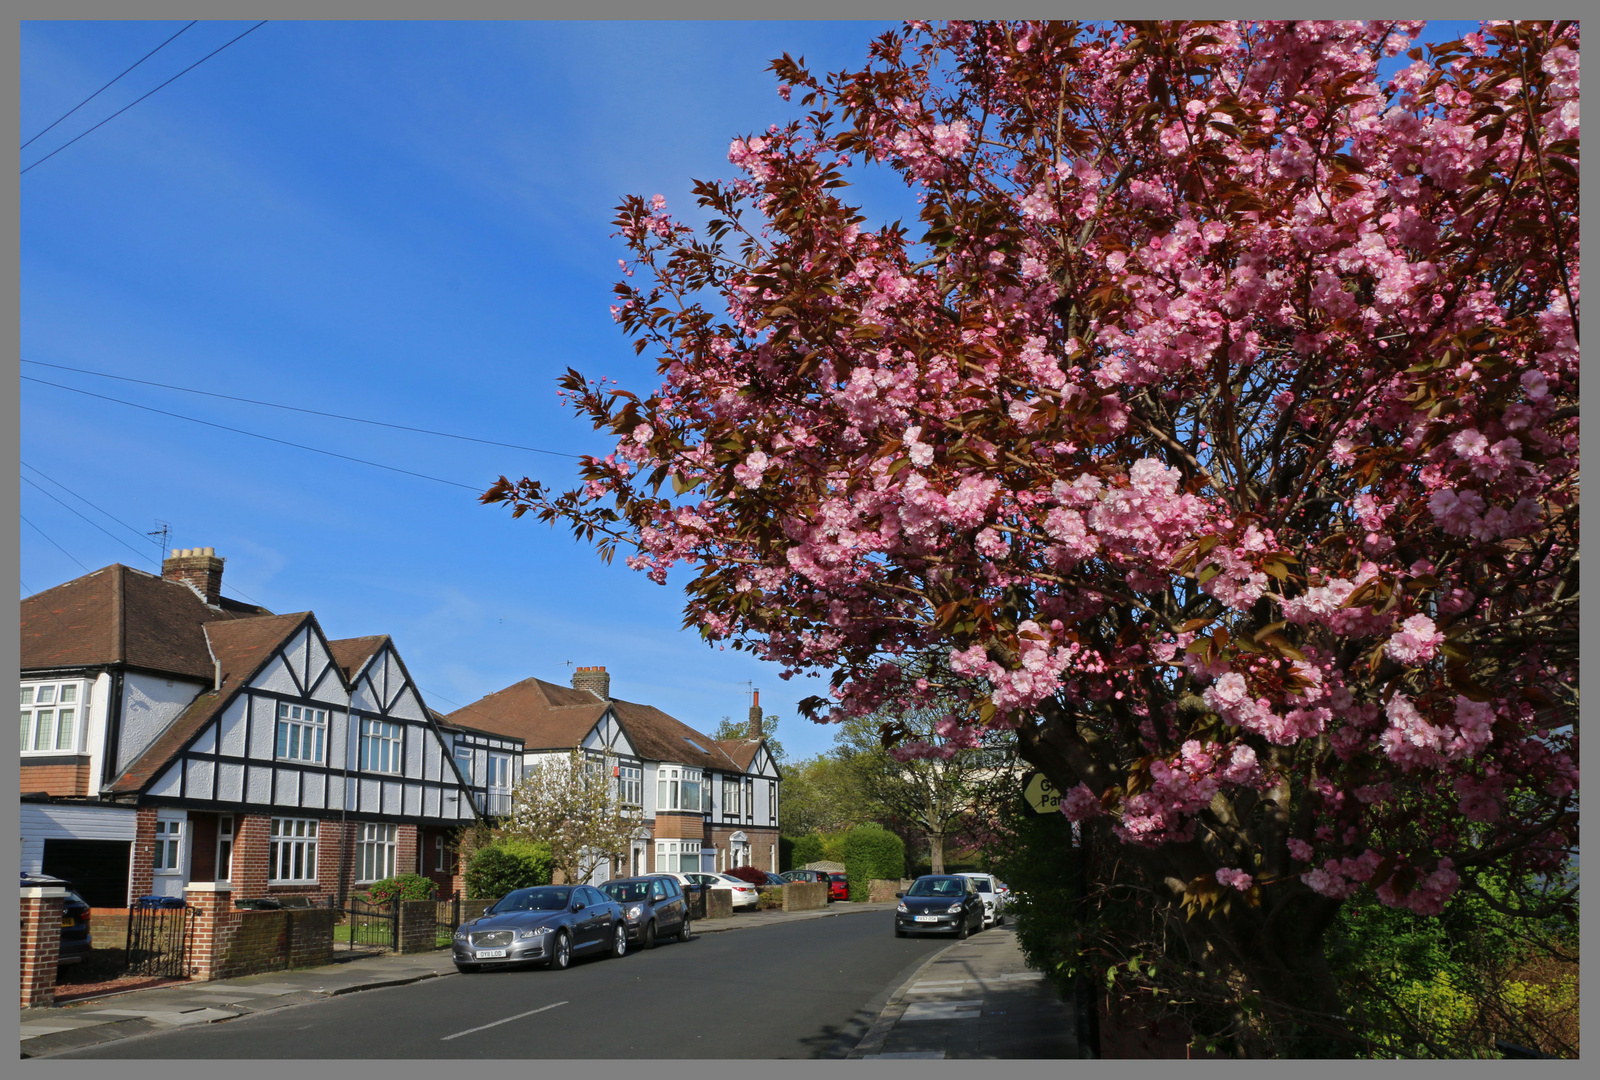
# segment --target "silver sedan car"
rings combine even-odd
[[[493,905],[482,917],[463,924],[453,935],[452,954],[457,970],[467,974],[483,967],[535,963],[559,970],[567,968],[577,956],[621,956],[626,953],[628,940],[626,924],[621,906],[592,887],[582,886],[545,886],[512,891]]]

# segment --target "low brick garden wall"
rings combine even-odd
[[[90,908],[90,928],[92,947],[96,949],[126,949],[129,919],[129,912],[127,908]]]
[[[224,979],[270,971],[329,964],[333,956],[333,932],[337,913],[331,909],[312,909],[244,910],[235,912],[238,921],[230,940],[224,944],[212,978]]]
[[[818,882],[791,882],[783,887],[782,910],[787,911],[800,911],[819,910],[825,908],[828,902],[828,886]]]
[[[908,891],[912,882],[907,879],[894,880],[882,879],[871,879],[868,885],[868,902],[883,902],[895,900],[897,892]]]
[[[732,892],[728,889],[712,889],[708,891],[707,902],[707,919],[732,918]]]

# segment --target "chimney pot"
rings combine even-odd
[[[748,736],[750,740],[757,741],[763,739],[763,728],[762,715],[759,703],[759,690],[754,690],[752,704],[749,711],[749,729]]]

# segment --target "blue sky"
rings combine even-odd
[[[607,312],[622,246],[610,236],[613,208],[624,194],[661,194],[691,221],[690,179],[729,177],[728,140],[793,116],[765,66],[786,50],[820,71],[859,65],[881,23],[484,23],[271,22],[20,178],[21,356],[26,359],[574,454],[609,451],[608,441],[559,407],[554,379],[569,365],[640,390],[656,385],[650,360],[637,358]],[[570,663],[608,667],[615,696],[654,704],[703,730],[748,708],[747,683],[758,686],[792,756],[826,749],[832,733],[795,717],[794,702],[819,687],[681,630],[680,578],[661,588],[555,530],[478,504],[474,495],[503,473],[563,484],[574,476],[570,460],[262,408],[24,364],[22,374],[464,484],[458,488],[275,444],[23,380],[21,395],[23,477],[19,584],[23,596],[117,561],[154,570],[159,548],[136,535],[168,520],[172,547],[211,546],[228,559],[223,590],[281,612],[313,609],[330,637],[391,633],[432,707],[446,711],[530,675],[565,683]],[[21,132],[30,136],[180,28],[181,22],[26,22],[20,27]],[[23,167],[109,115],[252,25],[203,21],[21,153]],[[915,214],[904,190],[875,168],[859,196],[876,217]]]

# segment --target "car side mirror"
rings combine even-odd
[[[895,896],[897,899],[904,898],[906,894],[902,891],[903,892],[896,892]]]
[[[571,910],[575,912],[582,910],[585,908],[584,902],[580,900],[575,900],[572,904]]]

